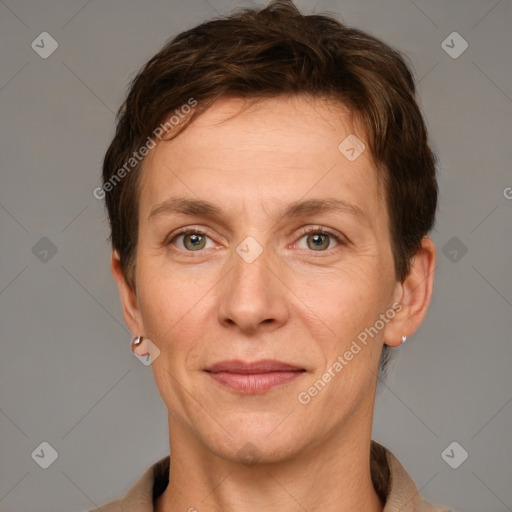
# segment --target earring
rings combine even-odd
[[[131,347],[133,353],[142,342],[143,340],[143,336],[137,336],[139,337],[134,337],[131,342]]]
[[[401,339],[401,343],[404,344],[406,342],[407,338],[405,335],[402,335]]]

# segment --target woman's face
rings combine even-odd
[[[340,145],[353,131],[342,111],[313,98],[278,98],[260,102],[230,118],[243,106],[239,99],[220,99],[174,140],[158,144],[145,161],[140,196],[136,286],[132,319],[127,320],[134,335],[144,334],[161,352],[152,365],[156,383],[170,414],[171,440],[186,436],[213,453],[235,460],[249,457],[276,460],[316,447],[335,436],[367,434],[371,421],[379,358],[386,331],[393,323],[390,308],[401,296],[401,285],[395,280],[385,199],[367,153],[351,139]],[[270,360],[280,363],[249,369],[242,364]],[[228,371],[207,371],[222,361]],[[364,142],[364,133],[355,133]]]

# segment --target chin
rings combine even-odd
[[[218,456],[235,463],[241,463],[249,467],[259,464],[271,464],[283,462],[295,458],[302,451],[301,444],[298,439],[275,439],[272,441],[255,438],[254,439],[241,437],[236,439],[228,445],[218,446],[213,446],[212,449]]]
[[[264,413],[239,413],[226,415],[221,428],[216,428],[217,435],[211,437],[211,429],[205,441],[212,451],[221,457],[234,462],[240,462],[250,466],[255,464],[280,462],[292,458],[302,451],[307,442],[306,436],[307,432],[296,424],[296,417],[292,414],[286,419],[286,415],[268,412]]]

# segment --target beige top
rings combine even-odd
[[[452,512],[447,508],[434,505],[423,500],[416,486],[396,457],[388,449],[372,440],[371,453],[371,471],[373,484],[377,493],[385,504],[383,512]],[[169,470],[170,456],[168,455],[149,467],[123,498],[111,502],[89,512],[154,512],[154,500],[164,492],[169,480]]]

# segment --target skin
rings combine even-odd
[[[168,410],[171,462],[169,486],[156,503],[157,512],[202,511],[382,511],[383,505],[372,487],[369,466],[369,454],[379,358],[383,344],[399,346],[402,335],[412,336],[425,316],[432,293],[435,247],[427,236],[413,260],[410,273],[402,284],[395,279],[389,232],[389,220],[381,187],[367,150],[351,163],[337,147],[352,132],[364,141],[364,132],[351,122],[344,107],[308,97],[280,97],[246,105],[237,98],[221,98],[172,141],[159,143],[146,158],[140,191],[139,230],[136,265],[136,293],[127,285],[115,250],[110,265],[120,290],[124,319],[134,336],[143,335],[161,351],[152,366],[157,386]],[[245,396],[219,384],[203,370],[212,364],[227,359],[257,360],[276,359],[306,369],[297,379],[264,392]],[[300,404],[296,396],[317,381],[364,329],[371,326],[397,301],[403,308],[308,404]],[[162,213],[149,218],[151,211],[171,196],[207,200],[221,209],[220,218],[202,214]],[[362,209],[362,215],[341,211],[308,212],[296,217],[284,217],[281,210],[294,201],[328,198],[340,199]],[[248,237],[256,239],[263,252],[249,264],[235,250]],[[207,236],[199,251],[185,235],[174,235],[183,227],[203,231]],[[335,234],[341,240],[326,236],[320,249],[310,241],[322,229]],[[257,461],[246,464],[247,443],[254,445]],[[311,235],[302,235],[301,228],[319,228]]]

